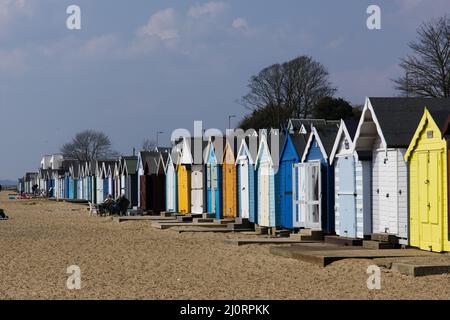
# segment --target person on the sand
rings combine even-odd
[[[107,211],[111,213],[113,211],[113,207],[115,204],[115,202],[112,195],[110,194],[109,193],[107,197],[103,202],[103,203],[99,205],[100,212],[102,212]]]
[[[115,205],[113,207],[114,214],[125,215],[130,204],[130,201],[126,198],[125,194],[122,194],[116,201]]]

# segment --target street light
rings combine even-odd
[[[159,134],[163,134],[165,132],[161,131],[157,131],[156,138],[156,148],[160,147],[159,146]]]
[[[236,118],[236,115],[229,115],[228,118],[228,129],[231,129],[231,120],[232,118]]]

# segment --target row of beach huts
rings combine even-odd
[[[116,197],[124,193],[131,202],[131,206],[146,211],[188,214],[212,214],[216,219],[231,218],[245,219],[259,227],[293,230],[308,229],[348,239],[364,239],[376,234],[394,235],[400,244],[437,252],[450,251],[450,233],[448,203],[450,120],[450,99],[400,98],[367,98],[359,121],[351,120],[331,121],[316,119],[291,119],[283,130],[270,129],[229,134],[225,137],[182,137],[173,141],[172,147],[139,152],[135,155],[111,161],[96,161],[88,163],[65,159],[60,155],[44,156],[38,173],[29,173],[19,181],[19,191],[30,193],[33,184],[50,196],[57,199],[78,199],[100,204],[109,193]]]

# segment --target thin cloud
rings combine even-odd
[[[220,2],[212,1],[201,5],[197,5],[190,7],[188,11],[188,15],[193,18],[199,18],[203,16],[214,16],[224,11],[225,11],[227,4],[224,2]]]
[[[163,41],[175,39],[179,37],[179,33],[176,24],[176,14],[173,8],[169,8],[158,12],[151,16],[147,24],[139,29],[138,34],[142,36],[156,37]]]
[[[248,29],[248,23],[246,19],[242,18],[236,18],[232,23],[232,27],[236,29]]]

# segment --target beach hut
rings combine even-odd
[[[96,193],[96,202],[97,204],[101,204],[104,200],[104,189],[105,183],[104,185],[105,175],[103,161],[96,161],[95,177]]]
[[[121,194],[121,163],[120,161],[116,161],[114,167],[114,198],[117,199]]]
[[[354,146],[360,160],[371,160],[372,206],[372,233],[387,233],[396,236],[401,244],[408,244],[408,171],[404,156],[423,114],[425,107],[434,112],[441,110],[448,110],[448,100],[444,99],[414,98],[366,98],[360,121],[355,135]]]
[[[327,121],[326,124],[316,124],[312,126],[308,141],[300,163],[294,165],[294,181],[298,181],[294,196],[295,202],[294,226],[297,227],[321,231],[327,234],[332,234],[334,231],[334,171],[329,159],[339,128],[340,121]]]
[[[257,183],[255,169],[255,164],[258,152],[258,135],[255,130],[254,132],[249,134],[241,141],[236,159],[237,175],[237,180],[238,188],[237,186],[238,200],[238,214],[240,218],[248,220],[253,223],[257,223]]]
[[[278,178],[279,157],[283,138],[278,130],[270,130],[270,134],[265,130],[261,130],[260,135],[260,141],[255,165],[257,178],[258,199],[257,218],[257,225],[265,227],[276,227],[280,225],[279,195]]]
[[[177,212],[178,208],[177,191],[177,174],[176,167],[178,162],[179,152],[177,146],[173,146],[172,151],[168,154],[168,158],[166,166],[166,211],[173,213]]]
[[[425,250],[438,252],[450,251],[450,241],[448,202],[448,155],[450,103],[447,111],[433,111],[426,109],[409,146],[405,154],[404,159],[409,162],[409,245]]]
[[[154,180],[157,173],[157,164],[159,153],[155,151],[142,151],[138,153],[137,169],[138,179],[138,207],[145,211],[151,210],[152,204],[152,185]]]
[[[225,142],[223,137],[210,136],[209,139],[205,154],[206,172],[206,193],[207,213],[214,214],[216,219],[221,219],[223,210],[222,197],[222,167],[221,167]]]
[[[231,134],[226,137],[225,142],[225,146],[223,154],[222,169],[222,182],[223,204],[223,218],[236,218],[238,214],[238,201],[237,182],[236,159],[238,145],[240,145],[241,137],[235,134]]]
[[[290,229],[294,229],[293,186],[293,175],[294,165],[300,162],[308,140],[308,136],[309,135],[297,132],[286,135],[281,151],[280,157],[279,176],[280,211],[281,219],[280,224],[283,228]]]
[[[178,166],[178,183],[179,187],[178,191],[179,199],[179,209],[180,213],[188,213],[199,214],[204,213],[206,209],[205,202],[205,186],[204,175],[205,171],[203,150],[206,148],[207,142],[203,140],[203,137],[192,138],[188,137],[184,137],[181,151],[180,160]]]
[[[357,124],[354,120],[342,121],[330,157],[330,163],[333,165],[335,174],[335,186],[334,190],[335,196],[335,230],[336,234],[342,237],[363,239],[372,233],[371,217],[372,210],[371,205],[371,165],[369,161],[359,160],[358,155],[355,151],[353,145],[354,137],[356,132]]]
[[[168,158],[169,153],[168,153],[166,148],[161,148],[161,150],[158,154],[156,174],[153,184],[153,188],[152,193],[153,196],[152,201],[152,210],[158,213],[166,211],[166,166]]]
[[[125,156],[121,158],[122,166],[121,181],[121,193],[125,194],[126,198],[130,201],[130,206],[134,207],[138,205],[138,187],[137,164],[138,156]]]

